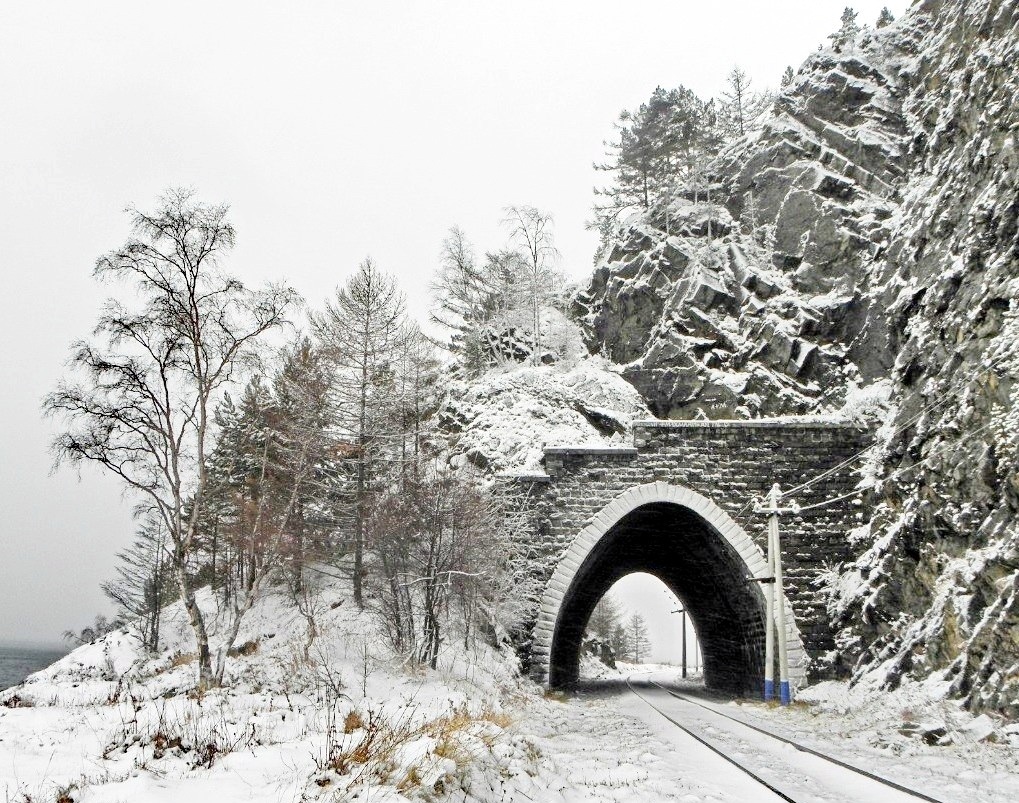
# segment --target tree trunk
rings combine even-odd
[[[190,582],[186,576],[184,567],[181,562],[177,562],[176,569],[178,585],[180,590],[183,603],[196,638],[196,648],[199,673],[198,687],[201,692],[214,687],[215,682],[211,660],[208,637],[203,615],[198,605]]]

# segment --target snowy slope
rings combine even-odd
[[[523,753],[504,732],[510,721],[504,703],[527,690],[516,674],[516,657],[475,642],[466,651],[461,643],[444,651],[440,671],[410,671],[388,650],[371,614],[357,612],[340,584],[325,577],[314,595],[318,635],[310,640],[306,620],[287,597],[273,595],[261,601],[244,620],[238,654],[228,661],[225,689],[196,697],[193,643],[179,605],[168,610],[163,626],[167,646],[158,656],[144,655],[135,636],[121,630],[75,651],[0,696],[0,785],[9,800],[55,800],[64,789],[74,801],[185,800],[197,801],[331,799],[342,790],[372,787],[380,800],[405,800],[407,795],[458,785],[469,775],[523,760]]]

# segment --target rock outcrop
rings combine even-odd
[[[618,364],[657,416],[715,418],[822,412],[840,405],[850,387],[889,377],[894,408],[865,462],[873,488],[874,515],[868,526],[848,536],[860,555],[832,583],[831,614],[842,628],[839,659],[847,671],[892,685],[906,676],[941,675],[970,707],[1019,715],[1019,392],[1015,377],[1019,364],[1019,151],[1019,79],[1013,65],[1019,49],[1019,4],[1005,0],[923,0],[892,26],[863,32],[845,52],[819,51],[805,62],[760,132],[728,148],[715,163],[711,199],[684,197],[630,219],[574,303],[589,349]]]

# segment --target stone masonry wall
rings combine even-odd
[[[520,476],[516,482],[539,500],[536,533],[540,554],[538,570],[547,579],[574,538],[608,503],[631,487],[655,481],[686,487],[709,498],[733,518],[763,551],[766,547],[766,518],[753,512],[753,499],[764,496],[775,481],[785,490],[819,475],[871,444],[872,433],[858,427],[829,423],[766,421],[652,421],[635,423],[633,448],[549,448],[545,450],[545,476]],[[784,568],[788,594],[805,648],[811,659],[810,676],[829,677],[834,671],[828,660],[835,643],[825,607],[814,581],[827,565],[851,557],[846,533],[865,519],[866,507],[857,497],[815,510],[785,515],[781,519]],[[800,507],[832,499],[853,490],[858,480],[854,464],[794,496]]]

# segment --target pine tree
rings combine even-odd
[[[626,625],[619,623],[613,628],[610,640],[610,646],[618,660],[624,660],[628,661],[633,659],[628,631]]]
[[[841,26],[839,30],[829,36],[835,51],[840,53],[844,49],[848,48],[851,50],[857,36],[860,31],[860,27],[857,21],[857,12],[850,7],[845,7],[841,17]]]
[[[783,89],[791,86],[795,76],[795,74],[791,66],[787,66],[781,79],[781,86]]]
[[[448,339],[442,344],[457,355],[470,376],[476,376],[488,365],[482,344],[482,330],[488,316],[488,300],[493,290],[483,266],[478,264],[473,247],[462,230],[455,225],[443,241],[439,267],[431,283],[433,302],[430,319],[445,331]]]
[[[883,7],[879,15],[876,25],[878,29],[885,27],[895,21],[895,18],[887,7]]]

